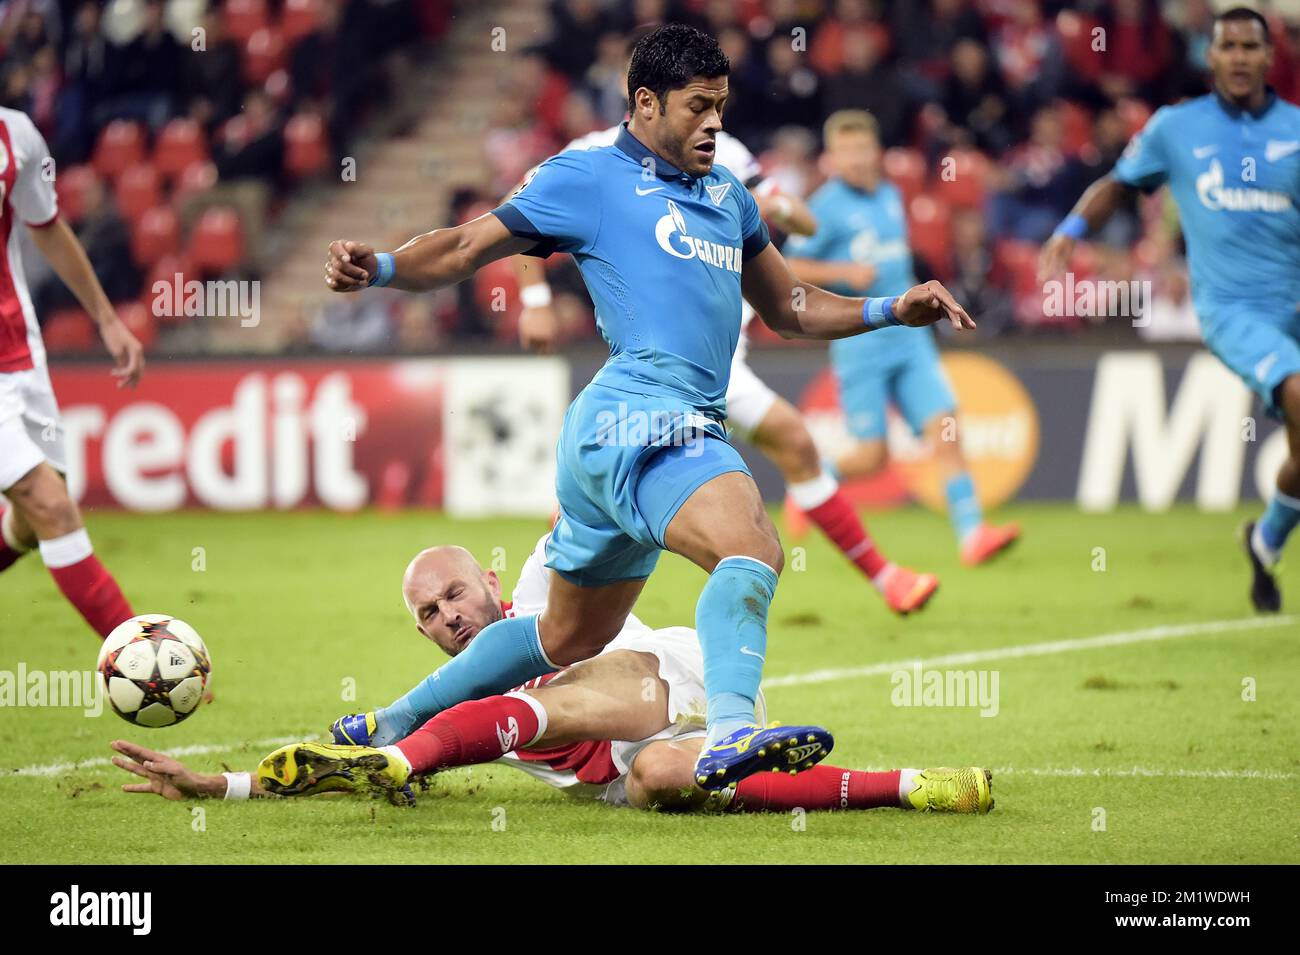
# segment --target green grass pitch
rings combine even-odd
[[[138,730],[108,712],[92,720],[74,708],[1,709],[0,863],[453,863],[457,862],[800,863],[1279,863],[1300,861],[1300,693],[1300,615],[1253,628],[1234,530],[1243,514],[1118,512],[1096,517],[1061,506],[1017,506],[998,516],[1023,521],[1026,536],[1018,548],[989,568],[961,569],[944,519],[916,509],[871,516],[874,535],[894,559],[939,573],[943,586],[927,611],[906,620],[891,617],[852,568],[816,534],[795,542],[771,615],[767,700],[774,719],[823,722],[837,734],[832,764],[863,768],[975,764],[994,768],[996,808],[988,817],[927,816],[890,810],[814,814],[695,817],[656,815],[574,800],[503,766],[441,774],[412,811],[365,799],[176,803],[118,791],[127,775],[103,762],[109,741],[122,736],[160,749],[197,748],[186,760],[201,770],[251,769],[276,738],[320,733],[339,714],[388,702],[442,661],[439,652],[416,634],[399,597],[400,574],[411,553],[434,542],[462,542],[482,561],[502,560],[508,589],[543,525],[523,519],[457,523],[435,513],[90,515],[96,547],[139,610],[176,613],[202,632],[213,654],[216,701],[176,728]],[[91,669],[99,644],[61,599],[38,560],[28,557],[0,577],[0,669]],[[997,670],[1000,694],[997,716],[982,717],[976,708],[895,707],[890,675],[823,674],[818,682],[778,684],[780,677],[1115,634],[1153,635],[1167,636],[1027,654],[993,654],[940,667]],[[677,558],[665,557],[637,609],[651,625],[689,624],[704,575]],[[1300,573],[1283,579],[1290,607],[1300,607]],[[1247,621],[1246,625],[1186,627],[1218,621]],[[342,698],[355,680],[356,705]]]

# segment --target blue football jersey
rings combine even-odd
[[[1179,211],[1187,249],[1194,303],[1204,319],[1217,302],[1244,300],[1300,301],[1300,108],[1271,94],[1266,105],[1255,114],[1237,109],[1214,93],[1173,106],[1161,107],[1132,141],[1113,170],[1117,180],[1149,191],[1167,182]]]
[[[830,290],[846,295],[879,297],[901,294],[916,284],[901,192],[891,183],[883,180],[873,192],[864,192],[834,177],[813,193],[807,204],[818,220],[818,230],[812,237],[791,236],[783,249],[788,257],[816,259],[820,261],[871,264],[876,270],[876,279],[866,291],[841,285],[830,285]],[[879,359],[896,360],[904,348],[924,344],[932,335],[931,330],[900,327],[883,328],[868,334],[832,341],[830,346],[832,358],[875,362]]]
[[[624,124],[613,146],[561,153],[542,163],[516,194],[493,212],[515,235],[538,240],[529,254],[572,253],[594,303],[598,328],[610,349],[610,357],[593,381],[627,392],[682,400],[718,421],[725,417],[725,395],[741,322],[741,275],[743,262],[766,248],[770,238],[753,197],[731,173],[716,163],[707,175],[696,178],[674,167],[635,138]]]

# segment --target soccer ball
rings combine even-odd
[[[179,619],[164,614],[145,614],[131,618],[115,628],[104,641],[98,659],[97,668],[102,677],[105,693],[114,711],[128,722],[145,727],[162,727],[183,721],[195,711],[201,703],[211,670],[210,658],[204,642],[194,629]]]

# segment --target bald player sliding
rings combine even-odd
[[[456,766],[500,761],[575,796],[643,809],[755,811],[892,808],[981,814],[992,808],[990,774],[977,768],[867,772],[820,765],[797,776],[766,774],[741,780],[737,788],[709,793],[693,784],[692,769],[703,739],[703,661],[695,632],[685,626],[651,630],[631,614],[622,631],[600,655],[507,693],[461,704],[439,714],[406,738],[384,748],[302,742],[283,747],[263,760],[255,773],[198,774],[171,757],[124,741],[114,742],[115,764],[144,780],[123,786],[127,792],[154,793],[172,799],[206,797],[230,799],[361,791],[386,796],[399,805],[412,803],[411,780]],[[498,574],[479,565],[465,548],[447,546],[425,549],[410,562],[403,577],[402,596],[418,632],[452,657],[464,651],[486,627],[508,616],[543,610],[549,583],[544,536],[524,565],[511,602],[503,602]]]

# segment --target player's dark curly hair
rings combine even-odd
[[[643,87],[655,92],[664,113],[669,90],[685,88],[695,76],[710,78],[729,75],[731,64],[714,37],[696,28],[682,24],[668,24],[652,31],[641,38],[633,49],[628,76],[629,112],[635,112],[635,92]]]

